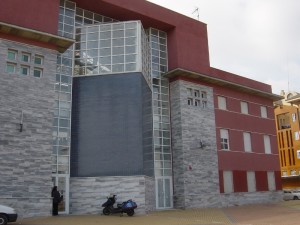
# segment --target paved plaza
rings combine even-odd
[[[57,217],[52,217],[36,218],[19,220],[16,224],[29,225],[229,225],[300,225],[300,201],[284,201],[279,203],[241,206],[223,208],[201,209],[177,210],[173,210],[156,212],[144,215],[136,215],[132,217],[116,215],[105,216],[100,214],[98,215],[83,215],[79,216],[71,215],[61,215]]]

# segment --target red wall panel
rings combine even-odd
[[[219,181],[220,189],[220,193],[224,193],[224,186],[223,171],[221,170],[219,170]]]
[[[269,190],[268,186],[267,173],[266,171],[256,171],[255,173],[256,181],[256,185],[257,191],[267,191]]]
[[[247,175],[246,171],[233,171],[233,178],[234,192],[246,192],[248,191],[247,180]]]
[[[219,161],[219,169],[224,170],[235,170],[256,171],[279,171],[280,169],[278,157],[278,155],[254,154],[256,153],[235,152],[229,151],[220,150],[218,151]]]
[[[58,28],[59,4],[59,0],[30,0],[26,1],[22,0],[0,0],[0,21],[11,24],[31,29],[49,33],[56,35]]]
[[[276,190],[282,190],[282,184],[281,171],[275,171],[275,178],[276,186]]]

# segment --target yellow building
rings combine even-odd
[[[282,189],[300,189],[300,119],[300,93],[290,93],[286,95],[283,91],[281,94],[286,98],[283,100],[275,103],[275,113],[277,133],[277,137],[279,152],[281,170],[282,184]]]

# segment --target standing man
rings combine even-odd
[[[61,200],[61,196],[58,190],[57,191],[57,186],[54,186],[52,189],[51,196],[53,201],[52,210],[52,214],[53,216],[57,216],[58,214],[58,204],[59,204]]]

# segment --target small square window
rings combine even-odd
[[[188,105],[193,105],[193,99],[192,98],[188,98]]]
[[[43,70],[39,68],[34,68],[33,76],[39,78],[43,77],[42,76]]]
[[[192,96],[192,89],[191,88],[187,88],[187,92],[188,96]]]
[[[30,62],[30,54],[28,53],[22,53],[21,57],[21,61],[26,62]]]
[[[200,100],[197,100],[196,98],[195,102],[195,106],[196,106],[200,107],[201,105],[201,104]]]
[[[10,60],[16,60],[17,55],[17,51],[13,50],[8,50],[8,51],[7,59]]]
[[[43,57],[41,56],[35,55],[34,59],[34,63],[38,65],[42,65],[43,63]]]
[[[207,108],[207,101],[202,101],[202,108]]]
[[[202,91],[201,94],[201,98],[202,98],[206,99],[207,97],[207,93],[204,91]]]
[[[194,97],[198,97],[199,99],[200,95],[200,91],[199,90],[195,90],[194,93]]]
[[[7,63],[6,66],[6,72],[9,73],[15,73],[16,71],[16,64]]]
[[[27,66],[25,66],[21,65],[20,72],[21,75],[29,75],[30,68]]]

